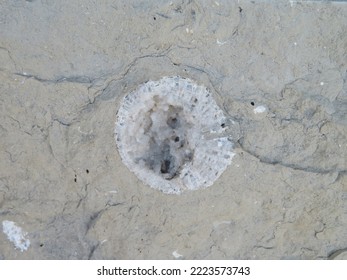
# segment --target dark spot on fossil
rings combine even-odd
[[[170,166],[171,162],[168,160],[164,160],[163,162],[162,160],[161,166],[161,170],[160,168],[161,173],[165,174],[168,173],[169,173]]]
[[[179,123],[177,118],[175,117],[170,117],[169,119],[168,117],[167,123],[169,127],[174,129],[178,127]]]

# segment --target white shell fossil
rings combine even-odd
[[[169,194],[173,193],[178,194],[185,190],[194,190],[210,186],[223,172],[230,163],[234,155],[232,139],[226,135],[227,121],[222,110],[218,107],[211,94],[205,87],[197,85],[192,80],[176,76],[178,77],[165,77],[158,81],[149,81],[139,86],[136,90],[125,96],[118,111],[115,129],[115,136],[118,149],[123,162],[142,181],[152,187]]]

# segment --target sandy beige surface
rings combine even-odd
[[[303,259],[346,258],[347,233],[347,5],[342,3],[309,3],[249,1],[30,1],[0,2],[0,230],[0,259]],[[145,185],[123,165],[117,150],[114,135],[116,115],[122,97],[144,82],[174,75],[186,77],[206,86],[229,118],[238,124],[230,134],[234,140],[236,153],[231,164],[218,180],[208,188],[179,195],[167,195]],[[20,240],[11,239],[3,221],[13,221],[22,231]],[[29,242],[30,246],[21,251],[20,246]]]

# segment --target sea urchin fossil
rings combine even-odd
[[[177,77],[165,77],[158,81],[149,81],[139,86],[136,90],[125,96],[118,111],[115,129],[115,135],[117,146],[123,162],[142,181],[152,187],[167,193],[173,193],[178,194],[185,190],[194,190],[212,185],[215,180],[219,177],[230,163],[234,154],[232,150],[232,139],[226,135],[227,123],[226,118],[222,110],[218,107],[211,94],[205,87],[197,85],[189,79]]]

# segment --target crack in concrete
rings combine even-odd
[[[298,164],[284,163],[283,161],[277,160],[273,160],[273,159],[261,156],[245,148],[243,144],[242,138],[240,138],[237,142],[242,150],[252,156],[258,159],[262,163],[268,164],[271,165],[279,165],[293,170],[297,170],[312,173],[325,174],[334,173],[338,172],[338,176],[347,172],[347,169],[336,169],[330,168],[326,169],[314,167],[304,166],[302,166]]]
[[[74,122],[69,122],[56,118],[52,119],[53,123],[55,121],[64,126],[68,127]]]
[[[109,95],[110,85],[115,82],[117,82],[124,79],[135,65],[137,64],[139,60],[147,58],[154,58],[165,57],[169,59],[170,61],[170,59],[167,55],[172,49],[172,47],[170,46],[160,53],[156,53],[143,55],[138,57],[135,57],[126,67],[124,71],[118,78],[114,78],[108,81],[104,87],[103,88],[95,93],[99,93],[91,100],[83,106],[82,107],[81,111],[88,110],[91,106],[95,105],[96,101],[101,100],[107,96]]]
[[[336,258],[339,255],[345,252],[347,252],[347,248],[343,248],[341,249],[335,250],[328,254],[327,258],[328,260],[332,260]]]
[[[26,72],[22,73],[17,72],[12,74],[14,74],[14,75],[27,78],[31,78],[37,81],[44,83],[52,84],[67,83],[71,83],[88,84],[92,84],[93,82],[94,81],[98,79],[99,78],[95,78],[93,79],[87,76],[81,75],[83,76],[78,76],[62,77],[55,79],[46,79],[39,77],[41,76],[25,73]]]
[[[13,157],[12,153],[8,152],[10,151],[5,150],[5,152],[9,155],[10,159],[10,161],[13,163],[17,161],[13,159]]]
[[[102,243],[98,242],[96,245],[92,245],[90,248],[90,251],[87,258],[89,260],[91,260],[95,252]]]
[[[270,250],[276,248],[275,246],[269,246],[257,245],[252,248],[257,249],[261,249]]]
[[[325,223],[323,223],[323,225],[321,229],[319,230],[314,230],[314,236],[316,239],[320,239],[316,236],[320,233],[323,233],[325,230],[327,228]],[[305,212],[308,214],[306,210]]]

